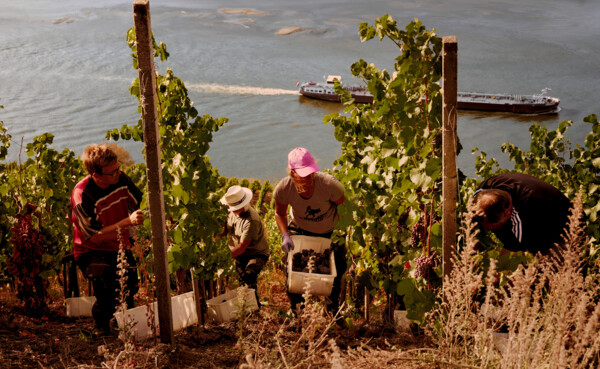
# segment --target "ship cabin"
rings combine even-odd
[[[341,82],[341,76],[337,75],[328,75],[326,80],[326,84],[329,85],[333,86],[335,82],[335,78],[336,79]]]

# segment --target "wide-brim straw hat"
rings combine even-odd
[[[238,185],[234,185],[229,188],[226,193],[221,199],[221,203],[228,206],[230,211],[234,211],[238,210],[242,208],[251,202],[253,194],[249,188],[242,187]]]

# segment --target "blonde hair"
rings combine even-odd
[[[83,152],[81,159],[87,170],[90,175],[95,173],[102,174],[102,168],[107,165],[117,161],[117,155],[115,151],[106,143],[102,144],[93,144],[86,147]]]
[[[309,181],[311,184],[314,179],[315,174],[313,173],[310,174],[304,177],[300,177],[295,171],[296,170],[290,169],[288,166],[287,170],[288,174],[290,177],[296,188],[299,193],[305,192],[307,190],[305,186]]]
[[[130,167],[135,164],[135,162],[131,157],[130,153],[123,147],[119,146],[115,143],[111,143],[106,145],[117,155],[117,159],[120,164],[121,164],[122,168],[126,168]]]

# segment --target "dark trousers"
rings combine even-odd
[[[334,254],[334,260],[337,274],[332,283],[332,288],[327,307],[328,311],[335,314],[339,307],[339,300],[341,289],[341,283],[343,276],[346,271],[347,267],[346,249],[345,245],[339,245],[331,243],[331,247]],[[288,230],[291,235],[300,235],[326,238],[330,239],[333,232],[329,232],[324,234],[317,234],[289,225]],[[297,306],[305,301],[302,294],[291,293],[287,293],[291,308],[292,311],[296,311]],[[283,261],[287,263],[288,254],[286,254]],[[286,285],[289,284],[287,280],[288,276],[286,266]]]
[[[96,301],[92,308],[92,314],[97,329],[110,330],[110,321],[115,313],[118,302],[120,286],[119,277],[117,274],[117,252],[111,252],[92,250],[80,256],[77,262],[85,277],[91,279],[94,293]],[[138,290],[138,285],[139,281],[137,271],[137,266],[135,258],[130,250],[125,250],[127,261],[129,266],[126,270],[127,281],[125,287],[128,292],[126,299],[127,307],[131,309],[134,305],[134,297]]]
[[[234,259],[239,282],[255,290],[255,294],[258,306],[261,307],[258,291],[257,282],[258,276],[268,261],[268,257],[261,255],[256,255],[246,256],[242,255]]]

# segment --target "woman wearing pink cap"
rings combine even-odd
[[[330,238],[333,232],[334,224],[337,214],[337,206],[345,201],[344,187],[337,179],[330,175],[319,171],[319,167],[308,150],[304,148],[299,147],[292,150],[288,155],[288,176],[282,179],[277,185],[273,193],[276,209],[275,219],[282,236],[282,250],[287,253],[295,247],[289,235],[304,235],[308,236]],[[334,280],[330,297],[330,302],[326,308],[335,315],[339,307],[339,299],[341,279],[347,267],[345,246],[332,244],[332,251],[334,252],[337,274]],[[304,301],[301,294],[288,293],[292,311],[296,311],[297,304]],[[290,216],[288,220],[288,206],[291,206]]]

